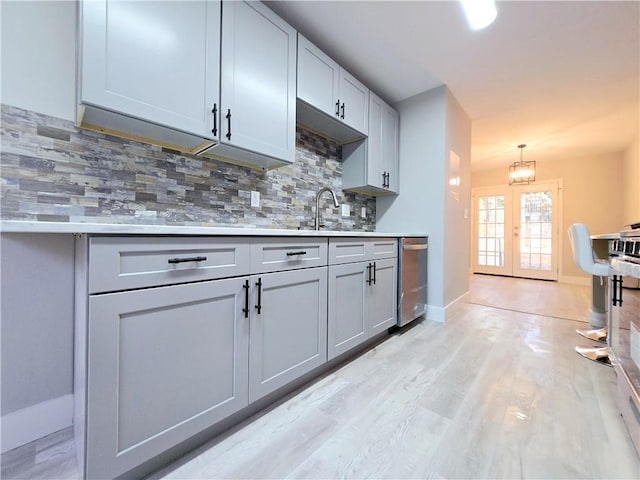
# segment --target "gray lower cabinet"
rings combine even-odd
[[[248,368],[249,324],[243,313],[244,299],[243,279],[234,278],[100,295],[89,297],[86,471],[86,478],[112,478],[124,473],[242,408],[248,404]]]
[[[397,258],[386,258],[374,262],[374,279],[373,284],[369,287],[370,293],[370,298],[369,303],[370,309],[368,318],[369,322],[369,335],[372,336],[377,334],[396,324],[397,320]]]
[[[347,264],[329,266],[328,297],[328,358],[332,359],[365,341],[368,337],[368,312],[367,263],[362,262]]]
[[[319,267],[305,269],[272,273],[251,277],[251,283],[255,293],[252,297],[251,329],[249,355],[249,402],[256,400],[297,378],[326,362],[327,316],[327,267]]]
[[[396,324],[397,318],[397,239],[331,239],[329,247],[329,269],[328,292],[328,360],[333,359]],[[368,261],[356,261],[352,263],[343,263],[362,258]]]

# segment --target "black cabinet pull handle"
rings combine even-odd
[[[373,262],[373,283],[375,286],[376,282],[376,272],[377,268],[376,266],[376,262]]]
[[[287,252],[286,255],[289,256],[306,255],[307,253],[306,251],[300,250],[302,251]]]
[[[622,306],[623,302],[622,295],[623,289],[622,291],[623,285],[623,277],[621,274],[618,279],[619,290],[618,301],[618,306]]]
[[[261,278],[259,278],[257,283],[255,284],[258,288],[258,294],[257,305],[255,305],[256,310],[257,308],[257,313],[260,314],[261,312],[262,305],[261,304],[261,295],[262,285]]]
[[[612,305],[614,306],[618,306],[622,304],[622,300],[618,296],[618,284],[621,283],[621,277],[620,280],[619,280],[617,275],[614,275],[612,281],[613,290],[612,295]],[[620,288],[620,297],[622,292]]]
[[[231,113],[229,108],[226,116],[228,123],[228,131],[226,135],[226,137],[229,141],[231,138]]]
[[[342,118],[340,119],[344,119],[345,117],[345,106],[344,101],[341,106],[341,108],[342,112],[340,117]]]
[[[338,116],[340,115],[340,103],[339,98],[336,103],[336,110],[335,115]]]
[[[371,273],[372,265],[373,264],[369,263],[366,268],[367,268],[367,279],[366,281],[367,285],[371,285],[372,284]]]
[[[383,177],[383,188],[387,188],[386,181],[387,176],[386,178],[387,173],[385,172],[384,171],[382,175]]]
[[[197,257],[175,258],[168,259],[168,263],[171,264],[175,264],[189,262],[197,262],[206,261],[208,257],[201,256],[197,256]]]
[[[386,183],[385,187],[388,188],[390,187],[390,173],[388,172],[386,172]]]
[[[244,318],[248,318],[249,316],[249,280],[245,280],[243,287],[245,294],[245,300],[244,307],[242,310],[244,313]]]
[[[212,110],[213,118],[213,127],[212,132],[214,136],[218,136],[217,116],[218,111],[217,106],[217,104],[214,104],[214,106]]]

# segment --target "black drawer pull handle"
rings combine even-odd
[[[300,251],[288,252],[287,251],[286,256],[290,256],[305,255],[307,254],[307,252],[303,250]]]
[[[226,137],[229,141],[231,138],[231,113],[229,108],[226,117],[228,121],[228,131],[226,135]]]
[[[342,114],[341,112],[340,118],[343,119],[345,118],[345,106],[344,101],[341,106]]]
[[[336,110],[335,115],[338,116],[340,115],[340,102],[338,98],[338,101],[336,103]]]
[[[261,297],[262,285],[261,278],[259,278],[257,283],[255,284],[258,288],[258,294],[257,305],[255,305],[258,314],[262,313],[261,312],[262,305],[261,304]]]
[[[367,268],[367,279],[366,281],[367,285],[371,285],[372,283],[372,279],[371,275],[372,265],[373,264],[369,263],[366,268]]]
[[[249,317],[249,280],[245,280],[245,284],[244,282],[243,288],[245,291],[245,304],[243,309],[242,310],[244,314],[244,317],[247,318]]]
[[[376,262],[373,262],[373,279],[372,281],[375,286],[376,283],[376,272],[377,268],[376,266]]]
[[[206,261],[208,257],[201,256],[197,256],[197,257],[175,258],[168,259],[168,263],[170,264],[174,264],[190,262],[197,262]]]

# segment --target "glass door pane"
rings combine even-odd
[[[510,230],[507,224],[510,216],[507,212],[508,204],[507,192],[495,191],[485,194],[478,188],[478,192],[474,191],[475,232],[474,239],[474,272],[510,275],[511,253],[505,240],[505,233]]]
[[[555,200],[558,185],[554,184],[536,184],[525,186],[518,186],[514,188],[515,200],[519,208],[514,212],[518,216],[514,220],[514,275],[530,278],[549,279],[557,279],[556,247],[557,243],[557,220]]]

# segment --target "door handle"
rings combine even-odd
[[[245,302],[244,307],[242,310],[244,313],[244,317],[248,319],[249,313],[249,280],[245,280],[245,285],[244,283],[243,288],[245,292]]]
[[[372,284],[371,273],[372,265],[373,264],[369,263],[366,268],[367,268],[367,279],[366,281],[367,285],[371,285]]]
[[[345,118],[345,106],[344,101],[341,106],[342,113],[341,114],[340,118],[343,119]]]
[[[338,116],[340,115],[340,103],[339,98],[336,103],[336,110],[335,115]]]
[[[373,283],[375,286],[376,282],[376,271],[377,269],[376,262],[373,262]]]
[[[229,141],[231,138],[231,113],[229,108],[226,116],[228,123],[228,131],[226,135],[226,137]]]
[[[215,102],[212,109],[213,119],[213,125],[212,134],[215,136],[217,136],[217,105]]]
[[[258,294],[257,305],[255,305],[258,314],[261,314],[261,307],[262,309],[261,300],[261,295],[262,285],[261,278],[259,278],[257,283],[256,281],[256,285],[258,288]]]

